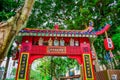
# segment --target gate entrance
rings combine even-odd
[[[63,56],[46,56],[44,57],[33,61],[33,62],[31,66],[29,80],[60,80],[75,79],[80,79],[83,77],[80,77],[80,72],[81,74],[80,70],[81,72],[81,67],[75,59],[71,59],[67,57]],[[64,69],[63,67],[64,65]]]
[[[92,61],[93,62],[92,56],[90,43],[91,43],[93,39],[97,37],[99,35],[105,32],[111,26],[107,24],[102,30],[95,32],[91,31],[71,30],[57,30],[59,29],[51,30],[43,30],[25,29],[20,31],[18,35],[19,36],[23,36],[22,39],[22,44],[21,46],[19,59],[18,68],[16,75],[16,80],[29,80],[29,73],[31,65],[34,60],[39,58],[43,58],[45,56],[66,56],[70,58],[75,59],[79,62],[78,63],[82,65],[83,69],[83,76],[84,80],[96,80],[94,73],[93,65]]]

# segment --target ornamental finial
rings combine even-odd
[[[54,27],[55,30],[59,30],[59,25],[57,24],[55,24]]]

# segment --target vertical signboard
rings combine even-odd
[[[86,78],[85,80],[94,80],[93,76],[92,65],[90,54],[83,54],[84,66],[85,79]]]
[[[28,65],[29,53],[21,53],[20,62],[19,68],[18,71],[18,75],[17,80],[26,80],[27,67]]]

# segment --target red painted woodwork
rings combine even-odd
[[[19,52],[30,52],[32,47],[32,43],[28,41],[27,43],[25,42],[22,43],[21,51]]]
[[[57,53],[50,53],[46,52],[48,51],[47,47],[48,49],[48,46],[38,46],[34,45],[33,47],[32,45],[32,48],[30,52],[32,54],[40,54],[46,56],[52,56],[50,55],[57,56],[68,56],[72,55],[76,56],[77,55],[81,55],[81,50],[80,52],[81,47],[73,46],[67,46],[65,47],[66,49],[65,53],[59,53],[61,52]],[[59,48],[61,46],[55,46]],[[52,45],[51,47],[53,47]],[[50,46],[49,45],[49,47],[50,47]]]
[[[33,37],[27,36],[23,37],[22,38],[22,43],[23,43],[28,40],[30,42],[28,43],[32,43],[33,39]]]
[[[80,64],[84,66],[83,57],[84,54],[88,54],[90,55],[91,63],[92,77],[93,75],[92,79],[95,80],[96,80],[94,76],[92,62],[91,52],[89,39],[84,37],[82,38],[75,38],[73,39],[79,41],[79,46],[68,46],[70,45],[64,46],[48,46],[42,45],[44,46],[40,46],[36,44],[33,43],[35,42],[37,43],[40,37],[26,36],[24,38],[23,36],[22,44],[20,52],[20,56],[21,55],[25,53],[29,54],[29,56],[28,63],[25,64],[29,66],[25,68],[27,69],[26,74],[27,76],[24,78],[27,80],[29,80],[29,75],[30,67],[32,63],[35,59],[42,58],[45,56],[67,56],[72,59],[76,59],[78,62]],[[18,74],[21,66],[20,63],[20,62],[22,58],[19,58],[19,61],[18,68],[16,76],[16,80],[20,80],[18,78]],[[68,43],[69,43],[70,38],[64,38],[65,42]],[[86,74],[85,69],[83,70],[84,74],[84,80],[88,80],[87,79],[85,75]],[[44,37],[45,42],[46,41],[49,40],[49,37]],[[59,36],[57,39],[60,40]],[[52,39],[54,40],[55,38],[53,37]]]
[[[67,56],[72,59],[76,59],[77,60],[79,64],[83,64],[82,55],[78,56]]]
[[[91,54],[90,46],[89,39],[87,38],[81,38],[80,41],[81,53],[90,53]]]
[[[111,38],[107,38],[105,39],[104,40],[104,46],[107,51],[109,50],[113,50],[114,48],[114,46]]]
[[[102,34],[110,28],[110,24],[106,24],[106,26],[101,30],[96,32],[96,35],[101,35]]]
[[[59,25],[57,24],[55,24],[54,28],[55,30],[59,30]]]
[[[91,50],[90,43],[89,39],[91,38],[95,38],[97,36],[102,34],[110,28],[110,26],[108,23],[102,30],[98,31],[94,31],[94,30],[90,32],[87,29],[84,33],[83,31],[85,30],[59,30],[59,26],[57,25],[54,26],[55,30],[42,30],[25,28],[25,29],[20,31],[18,35],[21,36],[23,36],[20,50],[18,63],[18,67],[16,75],[16,80],[29,80],[29,73],[31,65],[34,60],[39,58],[43,58],[45,56],[66,56],[72,59],[76,59],[78,62],[78,63],[82,65],[83,69],[83,76],[84,80],[96,80],[94,73],[92,57],[93,56]],[[61,38],[63,38],[65,42],[65,46],[48,46],[46,42],[51,38],[53,40],[55,40],[56,36],[58,41],[60,41]],[[106,49],[106,50],[110,50],[114,49],[113,43],[112,42],[108,42],[106,38],[104,41],[104,45]],[[74,40],[79,42],[78,46],[70,46],[70,39],[73,38]],[[38,40],[39,42],[40,37],[43,38],[44,44],[41,46],[38,45]],[[90,76],[89,75],[87,72],[88,71],[86,65],[88,65],[91,71]],[[23,68],[25,68],[25,72],[22,73],[22,68],[20,68],[24,66],[27,66]],[[23,66],[21,63],[22,63],[22,59],[24,64],[24,60],[26,60],[26,62]],[[22,76],[27,75],[24,77],[18,77],[24,75]],[[109,44],[113,46],[111,48],[109,45]],[[88,56],[88,58],[84,58],[87,56]],[[87,64],[88,62],[89,64],[89,65]],[[26,54],[26,58],[25,56]]]

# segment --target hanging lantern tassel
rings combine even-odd
[[[110,53],[110,57],[113,58],[114,56],[111,50],[109,51]]]
[[[114,61],[117,66],[118,64],[117,63],[111,50],[109,50],[110,54],[110,57],[113,58]]]

